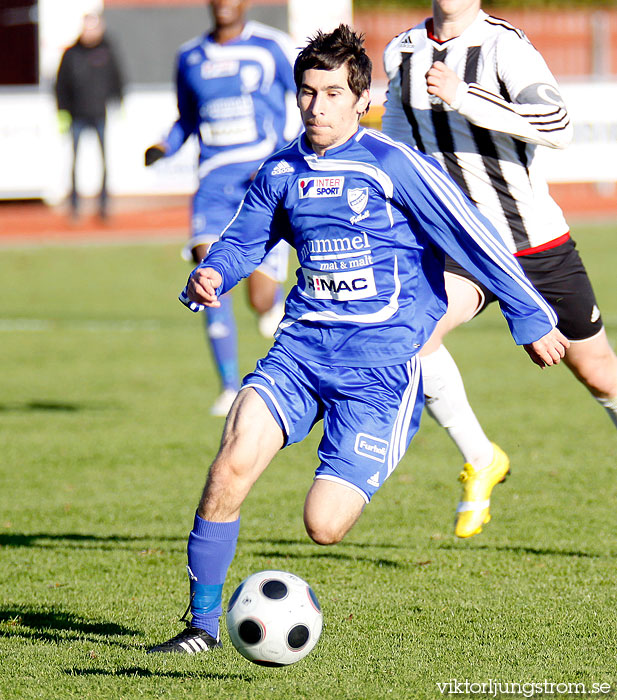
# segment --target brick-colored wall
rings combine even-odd
[[[578,10],[517,11],[513,10],[491,11],[496,15],[523,29],[531,41],[544,56],[550,68],[557,78],[582,78],[591,74],[594,64],[594,52],[598,53],[601,47],[606,53],[595,58],[604,68],[604,77],[617,77],[617,8],[602,10],[595,11]],[[420,10],[376,10],[357,10],[354,14],[354,27],[366,34],[365,45],[374,64],[373,79],[377,84],[386,80],[382,63],[383,49],[393,37],[421,21],[430,13]],[[600,40],[594,44],[594,36]]]
[[[114,8],[123,7],[131,8],[140,7],[185,7],[200,6],[204,7],[208,4],[208,0],[104,0],[105,7],[110,7]],[[262,5],[280,5],[284,6],[287,4],[286,0],[259,0],[257,4]]]
[[[523,29],[534,44],[543,55],[554,74],[559,78],[578,78],[588,76],[599,66],[604,77],[617,77],[617,8],[591,10],[580,9],[562,10],[490,10],[496,15]],[[418,23],[429,14],[429,1],[426,11],[421,9],[405,10],[380,9],[378,0],[372,10],[354,10],[354,27],[366,34],[365,44],[374,64],[374,83],[386,82],[382,62],[382,53],[389,40],[406,29]],[[118,8],[159,7],[163,8],[204,6],[208,0],[104,0],[107,8]],[[255,0],[254,4],[286,6],[286,0]]]
[[[558,79],[580,79],[596,73],[605,78],[617,79],[617,7],[598,10],[579,9],[534,11],[530,10],[490,10],[496,15],[523,29],[532,42],[544,56],[549,66]],[[377,0],[375,9],[354,11],[354,27],[365,34],[365,45],[374,65],[373,80],[375,85],[386,83],[382,62],[382,54],[387,43],[396,35],[423,20],[429,13],[427,0],[427,10],[418,9],[406,10],[379,9]],[[125,9],[134,12],[140,8],[168,10],[172,8],[187,9],[205,8],[208,0],[105,0],[105,7],[117,13]],[[287,0],[253,0],[252,6],[269,6],[273,12],[277,5],[284,11]]]

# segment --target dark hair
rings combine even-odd
[[[330,33],[326,34],[319,30],[299,54],[294,65],[294,78],[297,90],[301,88],[304,72],[311,69],[326,70],[335,70],[346,63],[348,68],[348,85],[353,94],[359,99],[364,90],[370,89],[371,79],[372,63],[363,46],[364,34],[356,34],[348,25],[341,24]]]

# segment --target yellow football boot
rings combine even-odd
[[[477,470],[469,463],[465,464],[458,480],[464,485],[461,500],[458,505],[455,523],[455,535],[460,538],[470,537],[482,531],[482,526],[490,521],[491,517],[489,510],[491,493],[494,487],[505,480],[510,471],[510,464],[508,456],[493,442],[494,454],[492,462],[485,468]]]

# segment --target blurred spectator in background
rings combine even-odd
[[[79,198],[76,183],[76,169],[78,145],[84,129],[95,129],[100,144],[103,168],[99,205],[99,216],[104,220],[108,213],[107,173],[105,143],[106,108],[110,101],[121,102],[123,91],[123,81],[117,56],[105,34],[105,25],[102,16],[89,12],[83,19],[82,31],[77,41],[63,53],[57,76],[56,93],[60,130],[64,132],[70,129],[73,145],[72,186],[70,200],[72,218],[77,219],[79,212]]]

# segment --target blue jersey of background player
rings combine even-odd
[[[181,47],[177,55],[176,82],[179,117],[164,140],[146,151],[146,164],[150,165],[161,157],[174,155],[191,135],[199,142],[198,187],[192,202],[191,237],[184,251],[185,258],[199,262],[236,211],[260,164],[275,151],[298,135],[300,120],[296,104],[292,65],[295,54],[289,37],[281,32],[254,21],[245,22],[246,1],[242,0],[212,0],[211,9],[215,25],[213,31],[196,38]],[[230,296],[224,300],[220,308],[210,310],[206,317],[208,334],[224,391],[212,408],[213,414],[225,416],[239,387],[236,328]],[[284,244],[272,251],[249,282],[249,298],[253,307],[261,316],[259,326],[264,335],[272,335],[282,314],[282,295],[280,284],[286,278],[288,247]]]
[[[533,360],[541,365],[558,363],[568,342],[555,327],[556,315],[533,288],[488,221],[482,217],[435,160],[374,131],[358,128],[359,117],[368,109],[371,64],[358,36],[343,24],[328,36],[320,32],[297,57],[295,78],[305,134],[264,163],[232,222],[191,277],[181,299],[194,311],[219,304],[218,296],[252,271],[282,237],[296,248],[300,265],[273,348],[245,380],[226,423],[220,449],[210,469],[188,544],[192,621],[185,631],[150,651],[193,653],[219,647],[218,618],[222,610],[222,588],[238,537],[240,507],[253,484],[281,448],[304,438],[317,421],[323,420],[323,436],[318,449],[319,464],[305,501],[304,520],[308,535],[320,545],[339,542],[358,519],[367,503],[396,467],[417,430],[424,402],[418,351],[447,307],[444,286],[444,251],[470,268],[498,295],[516,341],[525,345]]]

